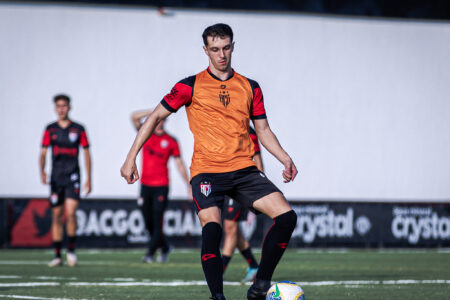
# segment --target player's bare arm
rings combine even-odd
[[[124,177],[128,184],[132,184],[139,179],[139,173],[135,161],[138,154],[143,145],[153,133],[157,124],[169,116],[172,113],[169,111],[160,104],[154,110],[147,119],[142,125],[137,134],[133,144],[129,151],[125,161],[121,169],[121,176]]]
[[[190,184],[189,179],[188,173],[185,165],[181,157],[175,157],[175,162],[178,170],[180,174],[186,183],[187,184],[188,192],[188,197],[191,201],[192,199],[192,189]]]
[[[47,179],[47,175],[45,171],[46,157],[48,148],[47,147],[43,147],[42,146],[39,160],[40,168],[40,172],[41,182],[44,184],[48,184]]]
[[[281,146],[278,140],[275,135],[270,128],[267,119],[257,119],[253,121],[257,135],[260,141],[265,148],[273,155],[284,165],[284,169],[282,175],[284,179],[284,182],[289,182],[294,180],[298,172],[296,167],[292,160],[285,150]]]
[[[142,124],[141,120],[149,115],[153,110],[152,109],[148,109],[146,110],[142,110],[133,112],[131,115],[131,120],[136,130],[139,130],[142,125]]]
[[[261,155],[260,153],[256,153],[253,157],[254,162],[255,160],[256,167],[257,167],[259,171],[264,172],[264,169],[262,160]]]
[[[82,151],[84,152],[84,156],[86,171],[87,178],[85,183],[84,186],[84,191],[85,195],[87,195],[91,192],[92,188],[91,173],[91,167],[92,165],[90,152],[89,148],[86,148]]]

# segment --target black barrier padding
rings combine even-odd
[[[297,225],[290,242],[290,247],[301,248],[328,247],[450,247],[450,203],[378,203],[356,202],[290,202],[298,217]],[[90,199],[81,201],[77,214],[79,228],[77,232],[77,247],[88,248],[115,248],[146,247],[149,237],[146,231],[142,215],[135,200],[110,200]],[[189,248],[193,247],[198,248],[201,242],[201,227],[191,201],[169,201],[165,214],[164,231],[170,243],[175,247]],[[48,237],[51,221],[50,207],[46,210],[40,206],[28,205],[36,199],[9,199],[12,209],[6,218],[6,199],[1,199],[0,214],[1,220],[9,219],[9,221],[0,223],[2,227],[0,239],[1,245],[9,245],[9,234],[3,234],[11,231],[19,218],[24,222],[24,208],[32,219],[28,224],[32,224],[34,233],[33,239],[37,240],[41,237]],[[240,224],[244,234],[248,237],[252,247],[260,247],[266,233],[273,221],[263,215],[253,216],[248,221]],[[40,207],[39,213],[32,211],[33,207]],[[20,236],[16,228],[15,237]]]

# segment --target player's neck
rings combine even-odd
[[[233,72],[231,65],[228,67],[226,71],[222,71],[215,68],[211,62],[209,66],[209,71],[215,76],[221,80],[223,81],[227,80],[232,76]]]
[[[58,119],[57,123],[61,128],[65,128],[69,126],[71,124],[71,120],[69,118],[65,118],[63,119]]]

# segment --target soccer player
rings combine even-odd
[[[255,278],[258,268],[258,264],[251,250],[250,245],[243,235],[239,227],[239,222],[247,220],[249,210],[238,202],[226,196],[225,201],[223,215],[224,213],[224,233],[225,233],[222,253],[223,273],[225,271],[231,259],[235,249],[237,247],[242,255],[248,263],[247,273],[242,282],[251,281]],[[252,127],[250,127],[250,137],[253,141],[255,154],[253,156],[257,169],[264,173],[263,166],[261,157],[259,144],[256,133]]]
[[[42,141],[42,145],[40,157],[40,162],[41,180],[43,184],[48,184],[45,170],[46,158],[48,147],[52,147],[52,168],[50,180],[50,204],[52,208],[52,234],[55,257],[48,265],[53,267],[62,265],[61,252],[63,236],[63,224],[64,212],[66,219],[66,231],[68,238],[68,251],[66,256],[68,266],[75,266],[77,263],[77,258],[75,254],[75,244],[76,238],[77,222],[75,213],[79,203],[80,197],[80,171],[78,161],[79,146],[83,147],[86,169],[87,178],[84,186],[84,190],[86,195],[91,192],[91,158],[89,148],[89,144],[84,127],[76,123],[69,119],[69,112],[71,108],[69,96],[61,94],[54,97],[55,110],[58,117],[57,121],[48,125],[45,130]]]
[[[252,118],[257,135],[263,146],[283,164],[284,168],[282,174],[285,183],[294,180],[297,170],[290,156],[284,151],[268,124],[261,89],[256,81],[247,78],[234,71],[231,66],[231,57],[234,49],[233,32],[227,24],[216,24],[206,28],[203,34],[204,50],[209,59],[209,67],[202,72],[184,79],[177,83],[150,115],[140,129],[121,169],[121,174],[130,185],[140,179],[135,160],[137,155],[145,141],[150,137],[159,121],[163,120],[183,106],[185,106],[190,128],[194,136],[194,150],[191,166],[191,182],[194,202],[202,227],[201,264],[213,299],[225,299],[223,293],[222,262],[219,248],[222,234],[221,221],[221,209],[225,195],[256,211],[264,213],[275,221],[268,231],[262,246],[261,260],[255,280],[247,292],[247,299],[264,299],[270,285],[273,273],[287,246],[297,221],[296,215],[278,188],[262,173],[257,169],[253,160],[254,150],[249,134],[249,122]]]
[[[154,256],[157,249],[161,248],[161,254],[158,258],[158,262],[167,262],[170,249],[170,247],[163,232],[163,220],[164,212],[168,202],[169,182],[168,166],[167,166],[169,158],[173,156],[178,170],[180,174],[187,183],[189,198],[192,194],[186,167],[180,155],[179,145],[175,138],[166,133],[164,129],[164,120],[161,120],[157,125],[152,135],[143,146],[142,170],[141,183],[141,193],[138,202],[144,217],[146,227],[151,236],[147,253],[143,258],[143,262],[150,263],[154,263]],[[138,131],[143,121],[153,110],[144,110],[132,113],[131,117],[133,124]]]

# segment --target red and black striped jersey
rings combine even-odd
[[[45,130],[42,141],[42,147],[52,147],[52,165],[51,182],[67,183],[72,175],[72,182],[74,177],[79,176],[79,166],[78,159],[79,147],[88,148],[89,144],[85,130],[83,126],[72,121],[69,126],[65,128],[60,127],[57,122],[55,122],[48,125]]]

